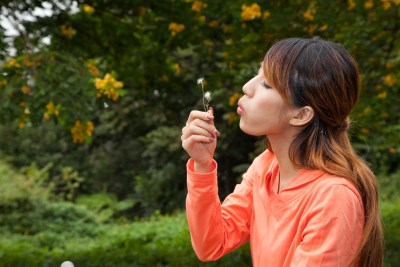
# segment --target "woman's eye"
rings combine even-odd
[[[273,88],[269,85],[264,82],[266,81],[262,81],[261,83],[263,87],[268,88],[266,89],[270,89]]]

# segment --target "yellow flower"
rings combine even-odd
[[[267,10],[263,12],[262,18],[265,19],[269,18],[270,16],[270,12]]]
[[[201,10],[207,7],[208,6],[204,3],[200,1],[194,1],[191,8],[193,11],[198,13],[202,11]]]
[[[396,5],[400,5],[400,0],[392,0],[392,3]]]
[[[20,66],[20,65],[15,58],[12,58],[6,62],[5,65],[6,67],[11,68],[19,68]]]
[[[97,97],[105,96],[106,97],[114,101],[118,100],[118,99],[123,93],[123,82],[117,81],[113,75],[109,73],[107,73],[104,77],[103,79],[97,78],[96,78],[94,82],[95,86],[98,91],[97,93]]]
[[[387,97],[387,93],[388,92],[384,91],[380,93],[379,93],[377,97],[379,97],[377,98],[382,100],[386,98]]]
[[[382,7],[384,10],[388,10],[391,6],[390,0],[381,0]]]
[[[392,147],[389,148],[389,153],[393,154],[396,153],[396,149]]]
[[[236,93],[232,95],[229,99],[229,104],[230,106],[234,106],[241,97],[243,95],[239,93]]]
[[[19,121],[18,126],[20,129],[26,128],[24,127],[26,126],[25,123],[23,121]]]
[[[46,114],[45,112],[43,116],[45,120],[50,120],[51,116],[46,112]]]
[[[176,23],[175,22],[171,22],[173,23],[170,23],[168,28],[169,28],[170,31],[172,36],[176,36],[178,32],[179,33],[181,32],[185,29],[185,25]]]
[[[367,0],[364,4],[364,8],[367,9],[372,9],[374,5],[373,0]]]
[[[355,8],[356,4],[354,1],[355,0],[348,0],[348,10],[351,10]]]
[[[94,126],[93,122],[89,121],[86,123],[86,127],[85,132],[87,136],[91,137],[93,133],[94,127]]]
[[[86,4],[83,6],[83,11],[89,15],[93,14],[94,10],[95,9],[91,6]]]
[[[79,120],[77,120],[71,130],[70,129],[72,137],[74,143],[83,143],[87,137],[91,137],[93,134],[94,126],[93,122],[89,121],[87,121],[84,123],[83,123]]]
[[[94,77],[98,77],[100,73],[99,69],[93,64],[89,62],[88,64],[87,62],[87,67],[89,71]]]
[[[315,9],[307,9],[303,14],[304,19],[308,21],[310,21],[314,20]]]
[[[243,21],[248,21],[253,20],[257,18],[261,17],[261,10],[260,6],[256,3],[254,3],[250,6],[244,5],[242,5],[242,9],[241,16]]]
[[[59,116],[59,111],[60,113],[61,106],[60,104],[56,105],[55,105],[53,101],[50,101],[46,106],[46,111],[43,116],[45,120],[49,120],[50,119],[52,115],[57,116]]]
[[[73,27],[65,25],[61,25],[60,27],[61,31],[62,34],[68,38],[72,38],[76,33],[75,29]]]
[[[32,90],[29,86],[25,85],[21,88],[21,90],[23,93],[24,94],[31,94],[32,92]]]
[[[393,86],[395,84],[396,80],[392,75],[389,74],[385,76],[384,79],[384,84],[389,86]]]
[[[324,31],[328,29],[328,25],[326,24],[325,24],[319,28],[319,31]]]
[[[176,64],[173,64],[173,69],[176,75],[179,75],[181,72],[181,68],[179,64],[178,63],[174,63]]]

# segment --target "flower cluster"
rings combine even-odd
[[[5,64],[5,67],[8,68],[20,68],[20,64],[18,62],[15,58],[13,58],[9,59]]]
[[[373,0],[369,0],[364,3],[364,8],[367,9],[372,9],[374,5],[374,4]]]
[[[204,3],[200,1],[194,1],[191,8],[193,11],[198,13],[202,11],[201,10],[207,7],[208,6]]]
[[[94,77],[98,77],[100,73],[99,69],[93,64],[94,63],[89,62],[87,63],[87,67],[89,71]]]
[[[170,22],[168,29],[169,27],[169,31],[170,31],[172,36],[176,36],[177,34],[181,32],[185,29],[185,25],[173,22],[171,24]]]
[[[109,73],[107,73],[104,77],[103,79],[97,78],[95,80],[95,86],[98,91],[97,93],[97,97],[105,96],[106,97],[114,101],[118,100],[119,97],[123,95],[124,91],[123,89],[122,89],[124,85],[122,81],[117,81],[113,75]]]
[[[76,31],[73,27],[65,25],[61,25],[60,28],[62,34],[68,38],[72,38],[76,33]]]
[[[384,84],[388,86],[393,86],[396,82],[395,76],[394,78],[391,74],[387,74],[383,79],[384,79]]]
[[[314,20],[315,9],[309,8],[311,9],[307,9],[303,14],[303,18],[306,20],[310,21]]]
[[[50,101],[46,106],[46,111],[43,116],[45,120],[49,120],[51,117],[52,116],[59,116],[60,111],[61,107],[61,104],[55,105],[53,101]]]
[[[79,120],[77,120],[74,125],[71,129],[72,138],[74,143],[83,143],[87,138],[91,138],[92,134],[93,136],[94,124],[90,121],[82,122]]]
[[[253,20],[257,18],[261,17],[261,10],[260,6],[256,3],[254,3],[250,6],[244,5],[242,5],[242,11],[241,16],[244,21],[248,21]]]

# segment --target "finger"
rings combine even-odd
[[[200,119],[206,121],[212,121],[214,118],[215,117],[211,114],[207,112],[197,111],[199,110],[194,110],[192,111],[191,111],[188,119],[186,124],[188,124],[192,122],[192,121],[196,119]]]
[[[202,143],[210,143],[214,142],[214,139],[205,136],[199,135],[193,135],[183,140],[182,141],[182,147],[187,151],[191,149],[195,144]]]
[[[212,126],[204,122],[202,122],[206,124],[205,125],[201,125],[203,123],[199,122],[197,123],[200,124],[200,126],[194,123],[192,123],[184,127],[182,131],[182,136],[183,138],[187,138],[192,135],[200,135],[208,137],[215,138],[216,134],[215,133],[215,128]]]
[[[217,130],[214,125],[209,122],[204,121],[200,119],[196,119],[189,124],[184,127],[182,131],[183,134],[187,132],[187,134],[191,134],[191,130],[196,130],[195,126],[200,128],[203,129],[209,133],[212,137],[219,136],[220,134]],[[199,133],[200,135],[200,132],[192,132],[195,133]],[[205,135],[207,134],[203,132],[204,136]]]

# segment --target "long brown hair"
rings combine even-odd
[[[297,107],[309,106],[314,109],[314,118],[295,138],[290,147],[289,151],[291,160],[299,167],[310,169],[319,169],[331,174],[346,178],[355,184],[361,196],[363,202],[365,218],[362,238],[359,247],[351,264],[366,267],[377,267],[382,266],[383,256],[383,234],[378,202],[378,191],[376,179],[373,173],[363,160],[357,156],[351,145],[347,131],[350,125],[349,114],[359,98],[360,84],[358,68],[357,64],[348,51],[341,45],[315,38],[311,39],[291,38],[282,40],[271,47],[264,58],[263,67],[265,77],[290,105]],[[268,149],[272,148],[267,140]]]

